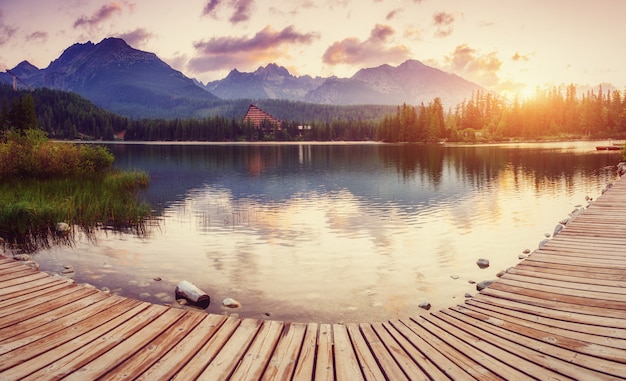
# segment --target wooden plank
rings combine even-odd
[[[609,337],[614,337],[618,339],[626,339],[626,329],[623,328],[626,324],[623,319],[607,318],[546,308],[520,303],[504,299],[486,298],[481,298],[477,296],[469,300],[466,300],[466,304],[476,305],[481,308],[490,309],[495,308],[500,311],[508,311],[515,314],[526,314],[534,321],[541,321],[542,319],[553,320],[563,327],[572,330],[588,330],[589,325],[593,325],[594,330]],[[617,325],[623,327],[614,327]]]
[[[117,366],[111,371],[106,371],[106,367],[103,367],[105,372],[100,371],[103,375],[98,380],[125,380],[130,379],[134,380],[155,363],[166,353],[182,340],[188,333],[194,329],[204,316],[199,313],[180,313],[179,310],[178,314],[183,315],[168,328],[162,326],[162,322],[158,322],[159,327],[163,331],[158,331],[152,336],[157,335],[152,341],[148,342],[149,337],[147,337],[145,328],[133,336],[134,342],[130,341],[124,342],[124,346],[130,349],[140,347],[142,348],[130,356],[121,364]],[[156,320],[151,325],[157,324]],[[94,362],[88,365],[93,366]],[[110,351],[107,355],[114,352]],[[114,349],[121,348],[119,346]],[[118,354],[110,354],[113,356]],[[101,356],[98,361],[103,358]]]
[[[39,287],[35,289],[30,289],[29,292],[18,292],[11,294],[5,295],[0,302],[0,309],[3,309],[9,306],[20,304],[33,299],[46,300],[48,294],[54,293],[57,290],[63,289],[68,287],[71,285],[69,283],[62,281],[57,282],[51,282]]]
[[[254,319],[243,319],[241,323],[230,338],[224,345],[214,359],[209,363],[207,367],[198,378],[198,380],[205,380],[216,381],[229,379],[235,368],[256,336],[261,325],[262,321]]]
[[[462,334],[460,338],[435,324],[431,321],[430,314],[418,317],[414,317],[409,320],[401,320],[405,325],[425,340],[431,342],[435,347],[438,350],[451,361],[461,367],[473,377],[479,380],[526,379],[528,376],[520,372],[507,363],[503,363],[480,348],[484,343],[479,339]],[[497,348],[488,347],[487,350],[493,349],[497,350]]]
[[[13,345],[19,337],[32,339],[38,337],[42,334],[50,334],[65,328],[110,306],[121,301],[121,298],[113,298],[103,293],[95,293],[72,303],[76,308],[69,305],[64,308],[52,310],[29,319],[22,320],[10,326],[0,329],[0,342],[6,341],[10,338]]]
[[[81,355],[74,354],[73,372],[64,379],[78,381],[87,379],[92,380],[99,379],[106,374],[109,370],[113,369],[130,357],[136,355],[141,360],[149,361],[146,368],[154,361],[154,357],[149,356],[150,348],[138,355],[137,353],[158,337],[162,331],[167,331],[169,327],[179,321],[185,315],[184,311],[173,309],[166,309],[145,324],[140,323],[138,329],[129,326],[126,332],[118,332],[113,336],[115,345],[92,345],[87,352],[83,346]],[[136,364],[137,367],[126,368],[128,373],[132,375],[134,371],[141,372],[143,364]],[[124,376],[125,371],[112,374],[115,376],[119,375]]]
[[[381,369],[384,373],[386,378],[390,380],[408,380],[408,378],[394,359],[380,339],[371,325],[363,323],[359,325],[360,330],[368,345],[373,355],[379,364]]]
[[[615,322],[621,319],[626,319],[626,314],[618,310],[608,310],[601,307],[593,306],[589,306],[577,303],[572,303],[568,300],[561,301],[560,295],[550,295],[538,293],[531,293],[528,296],[524,291],[509,287],[499,288],[495,283],[489,287],[481,291],[480,295],[520,302],[530,305],[567,312],[591,315],[595,318],[615,318],[609,321],[617,327],[621,326]]]
[[[410,380],[428,380],[429,376],[425,373],[386,330],[382,323],[371,323],[372,327],[381,341],[393,358]]]
[[[284,322],[271,321],[264,321],[262,326],[248,350],[230,378],[230,380],[257,380],[261,379],[262,374],[270,360],[284,327]]]
[[[180,369],[172,379],[185,381],[197,379],[202,372],[210,362],[214,359],[217,354],[227,342],[240,324],[241,324],[241,320],[233,317],[226,318],[226,320],[199,351],[186,363],[184,367]]]
[[[41,300],[35,300],[27,301],[19,305],[15,305],[3,309],[0,313],[0,328],[9,327],[21,321],[29,319],[58,309],[54,314],[60,315],[67,314],[72,312],[80,307],[80,303],[75,303],[100,291],[94,290],[90,290],[78,287],[58,290],[50,296],[45,302]]]
[[[203,320],[183,339],[167,353],[163,354],[161,358],[147,370],[136,379],[138,380],[153,380],[170,379],[199,351],[218,330],[225,321],[227,316],[211,314],[204,316]]]
[[[27,268],[24,266],[17,266],[10,269],[3,270],[4,274],[0,273],[1,280],[0,283],[0,288],[4,288],[15,285],[27,283],[33,280],[40,279],[48,276],[47,274],[39,272],[31,268]]]
[[[385,376],[381,370],[377,361],[370,349],[362,334],[358,325],[356,324],[348,324],[347,329],[352,343],[363,374],[366,380],[371,381],[386,380]]]
[[[591,354],[596,353],[597,356],[612,359],[619,362],[622,358],[626,361],[626,352],[622,351],[614,351],[614,349],[626,350],[626,340],[612,337],[603,336],[602,333],[607,328],[585,326],[585,329],[579,325],[575,325],[571,323],[541,318],[536,318],[520,312],[500,309],[493,307],[485,306],[485,309],[469,303],[462,306],[452,307],[452,310],[469,315],[476,319],[483,320],[491,324],[502,326],[508,323],[516,324],[544,332],[551,333],[567,338],[591,344],[582,349],[587,353]],[[598,349],[594,345],[601,345]],[[564,328],[566,326],[571,329]]]
[[[425,351],[423,352],[419,350],[405,337],[389,322],[381,324],[383,327],[394,340],[398,343],[399,347],[410,359],[410,363],[411,363],[420,368],[420,373],[425,373],[428,379],[432,379],[441,380],[449,377],[441,371],[429,357],[434,351],[428,351],[428,347],[421,349]],[[412,375],[410,379],[414,379]],[[401,325],[399,325],[402,327],[407,328]]]
[[[22,284],[20,284],[4,288],[0,288],[0,301],[6,300],[7,297],[14,297],[30,293],[57,284],[62,283],[70,287],[74,285],[62,280],[56,280],[51,277],[44,277],[39,279]]]
[[[333,346],[332,329],[330,324],[320,324],[317,341],[317,349],[314,380],[334,380]]]
[[[611,300],[610,298],[602,299],[594,298],[602,296],[592,293],[576,292],[557,289],[559,288],[535,286],[531,288],[530,285],[508,282],[501,278],[499,281],[492,284],[488,289],[506,291],[514,293],[520,296],[526,296],[537,299],[550,300],[556,302],[573,304],[581,306],[581,310],[584,309],[590,311],[593,309],[596,311],[601,311],[608,316],[622,316],[626,317],[626,302]]]
[[[294,373],[293,380],[305,380],[309,381],[313,379],[315,368],[315,360],[317,344],[318,326],[316,323],[308,323],[301,350]]]
[[[280,339],[272,357],[269,362],[267,367],[262,377],[263,381],[278,380],[290,380],[294,372],[297,359],[300,352],[306,331],[307,325],[300,323],[286,323],[283,331],[283,335]]]
[[[558,279],[554,279],[554,277],[540,276],[530,276],[512,272],[503,275],[501,279],[504,279],[508,281],[513,281],[517,284],[533,284],[541,286],[547,286],[567,290],[575,290],[602,294],[604,298],[608,298],[626,301],[626,288],[618,286],[591,284],[586,282],[582,279],[573,277],[569,277]]]
[[[392,320],[388,323],[399,333],[415,348],[421,352],[430,361],[434,363],[446,376],[448,378],[457,380],[466,378],[470,375],[454,362],[439,352],[438,347],[433,340],[426,340],[421,336],[418,335],[399,320]],[[437,379],[445,379],[441,377]],[[407,343],[402,346],[408,345]]]
[[[569,281],[577,280],[584,283],[602,285],[616,287],[626,287],[626,274],[622,275],[618,275],[602,273],[589,273],[579,268],[576,270],[567,270],[550,266],[535,266],[531,263],[522,262],[507,272],[527,276],[542,277],[550,279]]]
[[[345,380],[349,381],[354,380],[364,380],[364,378],[351,341],[348,334],[346,326],[338,324],[333,324],[334,360],[336,376],[336,380]]]
[[[61,358],[64,380],[93,380],[105,374],[108,370],[112,369],[141,348],[155,336],[161,329],[169,326],[181,316],[181,311],[172,310],[161,306],[149,305],[145,310],[93,340],[76,347],[74,351]],[[60,357],[54,355],[56,349],[49,352],[51,356]]]
[[[626,366],[622,363],[608,361],[573,350],[573,347],[579,348],[587,344],[529,328],[511,324],[506,327],[515,326],[514,330],[505,329],[488,324],[452,310],[442,310],[438,317],[450,324],[458,327],[462,326],[469,330],[474,331],[470,326],[477,328],[482,339],[505,347],[545,369],[549,369],[572,378],[578,378],[588,380],[597,380],[606,379],[606,375],[598,374],[598,371],[622,378],[626,377]],[[526,365],[523,371],[530,371],[530,367]]]
[[[71,327],[46,337],[45,340],[39,340],[19,348],[4,355],[0,356],[0,376],[9,379],[17,379],[31,375],[32,380],[51,379],[56,375],[60,377],[68,372],[64,364],[63,357],[84,345],[96,339],[104,333],[116,327],[149,307],[147,303],[140,304],[136,301],[128,300],[120,303],[107,310],[107,315],[111,319],[103,323],[103,317],[97,315]]]

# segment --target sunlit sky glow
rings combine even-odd
[[[494,91],[527,93],[534,88],[570,83],[593,86],[604,83],[621,90],[626,86],[626,34],[621,31],[626,2],[611,0],[537,0],[515,1],[478,0],[302,0],[288,1],[234,0],[133,0],[110,1],[64,0],[0,0],[0,70],[14,67],[24,59],[41,68],[46,67],[73,43],[91,41],[96,43],[107,37],[122,37],[134,48],[155,53],[174,68],[204,82],[223,78],[230,70],[251,71],[272,62],[286,67],[295,75],[350,77],[360,68],[386,64],[397,65],[408,59],[417,59],[427,64],[459,75]]]

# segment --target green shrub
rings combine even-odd
[[[0,179],[15,177],[30,178],[51,178],[80,175],[89,175],[98,174],[111,168],[114,158],[106,147],[81,144],[81,145],[48,141],[43,131],[31,129],[22,134],[15,132],[9,133],[6,142],[0,144]]]

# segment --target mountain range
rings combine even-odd
[[[172,68],[154,54],[131,48],[123,39],[107,38],[96,44],[90,42],[73,44],[46,68],[39,69],[25,60],[6,73],[0,73],[0,82],[11,83],[15,74],[21,83],[33,87],[45,87],[74,92],[90,100],[98,106],[125,116],[166,118],[200,116],[210,114],[217,104],[240,99],[259,100],[278,99],[330,105],[357,105],[364,104],[397,105],[404,103],[415,105],[431,102],[436,96],[440,98],[445,106],[451,107],[471,97],[472,93],[483,89],[478,85],[460,77],[423,64],[416,60],[409,60],[396,67],[388,65],[362,69],[350,78],[294,76],[285,68],[273,63],[249,73],[233,70],[223,79],[203,84]]]

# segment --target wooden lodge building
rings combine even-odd
[[[251,104],[248,109],[243,119],[243,123],[251,122],[255,128],[260,128],[264,121],[280,129],[281,125],[281,121],[280,121],[271,115],[256,106]]]

